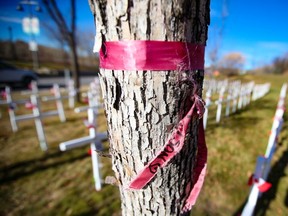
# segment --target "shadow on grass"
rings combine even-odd
[[[209,123],[207,132],[209,133],[209,132],[213,133],[215,129],[219,128],[218,127],[234,129],[232,128],[240,128],[242,129],[251,128],[251,125],[256,124],[260,119],[259,117],[255,116],[250,116],[252,117],[246,116],[241,116],[241,114],[245,112],[250,112],[249,107],[246,107],[246,108],[239,110],[227,117],[225,116],[222,117],[220,123],[213,122],[211,118],[211,120]]]
[[[288,207],[288,189],[286,189],[286,194],[284,202],[285,206]]]
[[[268,176],[267,181],[268,182],[272,184],[272,186],[267,192],[263,193],[261,197],[258,200],[256,205],[255,210],[253,215],[261,216],[266,214],[266,212],[269,208],[270,203],[275,199],[279,182],[281,178],[285,176],[285,169],[288,163],[288,148],[282,155],[280,159],[274,164],[270,171]],[[237,216],[241,215],[241,213],[246,203],[248,198],[243,203],[233,215],[233,216]],[[286,206],[287,206],[288,200],[288,189],[287,191],[286,198],[284,201]]]
[[[281,178],[285,176],[285,169],[288,163],[288,150],[286,150],[281,157],[275,164],[270,171],[267,181],[271,183],[272,185],[271,189],[264,193],[262,195],[258,201],[255,210],[255,215],[265,215],[266,212],[269,208],[271,201],[275,199],[277,190],[278,184]]]
[[[220,123],[216,123],[214,116],[212,117],[214,118],[209,117],[208,122],[208,128],[207,133],[211,133],[213,134],[215,130],[219,127],[235,129],[234,128],[248,129],[252,127],[250,126],[256,125],[262,118],[262,116],[256,114],[257,110],[263,111],[266,112],[263,110],[276,110],[276,105],[274,106],[270,99],[263,98],[258,101],[253,101],[245,107],[240,109],[236,110],[236,112],[232,113],[227,117],[225,115],[225,108],[226,107],[222,108],[222,113]],[[267,118],[267,116],[263,116],[263,118]],[[271,114],[271,119],[273,116],[273,114]],[[240,136],[242,136],[241,133]]]
[[[68,153],[69,152],[62,152],[58,151],[53,153],[44,155],[43,157],[24,161],[18,162],[17,163],[6,166],[0,168],[0,184],[4,184],[33,174],[37,172],[42,171],[48,169],[52,167],[56,167],[67,163],[71,163],[78,160],[84,159],[85,157],[89,157],[89,155],[85,152],[81,151],[81,152],[74,151],[74,153],[73,150]]]

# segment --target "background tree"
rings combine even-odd
[[[65,17],[61,12],[55,0],[42,0],[43,3],[50,16],[55,23],[63,39],[65,40],[71,51],[72,57],[72,72],[75,84],[75,86],[78,90],[80,88],[80,84],[79,73],[80,73],[79,68],[76,39],[76,4],[75,0],[70,0],[70,4],[71,8],[70,13],[70,19],[68,22],[65,14]],[[78,101],[80,101],[80,95],[78,92],[77,97]]]
[[[93,29],[77,29],[77,33],[76,37],[77,43],[77,48],[80,53],[84,56],[90,56],[92,53],[94,57],[96,55],[93,53],[93,49],[92,49],[94,44],[95,34],[95,30]]]
[[[131,180],[143,167],[163,146],[172,129],[189,109],[186,105],[187,99],[192,95],[191,86],[181,80],[186,76],[192,76],[198,86],[202,86],[204,71],[129,71],[100,69],[100,80],[105,103],[113,167],[119,187],[122,203],[122,215],[180,215],[181,210],[188,195],[185,187],[190,184],[197,147],[198,121],[194,118],[187,134],[184,147],[179,154],[175,156],[168,166],[158,171],[159,172],[150,184],[143,190],[134,191],[125,189]],[[209,0],[173,0],[169,1],[151,0],[147,1],[139,0],[89,0],[90,6],[95,18],[97,31],[102,41],[138,40],[183,41],[205,45],[209,21]]]
[[[42,26],[46,29],[47,35],[50,37],[48,38],[55,39],[57,41],[59,49],[60,49],[63,54],[62,56],[63,62],[63,64],[66,66],[64,67],[68,67],[69,63],[69,54],[67,53],[67,49],[64,49],[67,47],[65,38],[64,38],[62,33],[60,32],[58,28],[55,28],[55,26],[48,23],[43,22]]]
[[[79,56],[83,57],[81,62],[81,58],[80,60],[81,65],[90,65],[92,64],[95,69],[95,71],[97,70],[98,72],[99,64],[99,59],[97,55],[98,54],[93,53],[93,48],[95,36],[95,29],[85,29],[79,30],[78,28],[77,33],[77,48],[79,55]]]
[[[284,54],[283,56],[275,58],[273,61],[272,68],[273,73],[281,74],[286,73],[288,72],[288,53]]]
[[[234,52],[232,53],[227,54],[220,60],[219,64],[221,69],[221,72],[225,74],[232,75],[239,74],[243,68],[246,61],[244,55],[238,52]]]
[[[222,4],[221,19],[220,27],[216,25],[213,27],[211,28],[210,26],[210,34],[213,34],[212,38],[212,41],[210,37],[210,43],[212,43],[210,50],[208,52],[208,58],[210,59],[212,72],[218,69],[219,65],[219,51],[221,47],[225,26],[226,21],[229,14],[228,9],[228,0],[222,0]],[[214,15],[217,16],[217,15],[218,14]]]

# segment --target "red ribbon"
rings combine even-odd
[[[203,122],[203,118],[201,118],[199,123],[198,140],[198,151],[196,159],[196,166],[194,167],[193,174],[193,186],[183,208],[183,212],[189,211],[196,202],[203,185],[205,176],[206,175],[207,161],[207,153],[208,155],[207,149],[204,130]]]
[[[7,98],[7,93],[5,91],[1,91],[1,97],[6,100]]]
[[[118,70],[155,70],[153,71],[162,70],[189,70],[204,69],[204,56],[205,46],[196,44],[181,42],[155,41],[139,41],[111,41],[103,43],[100,53],[100,67],[105,69]]]
[[[202,103],[199,99],[195,99],[194,103],[186,115],[179,123],[177,127],[174,131],[171,137],[169,138],[164,147],[144,168],[131,182],[129,185],[129,189],[141,189],[147,185],[152,179],[156,174],[157,170],[167,165],[167,164],[183,147],[187,129],[189,124],[195,108],[197,109],[197,114],[202,117],[202,109],[201,103]],[[198,139],[198,151],[196,161],[196,165],[193,171],[193,178],[192,176],[193,185],[191,189],[191,184],[187,185],[186,192],[189,193],[182,210],[184,212],[189,211],[195,203],[198,197],[200,192],[203,185],[206,172],[207,154],[207,148],[205,138],[203,123],[203,119],[201,119],[199,124]]]
[[[141,189],[147,185],[152,179],[156,174],[158,169],[161,168],[165,167],[168,163],[175,155],[179,153],[183,146],[187,130],[191,119],[195,108],[195,103],[190,109],[183,119],[179,122],[177,126],[161,151],[157,153],[155,157],[145,166],[143,170],[138,173],[134,180],[133,179],[129,185],[130,190],[131,189]]]
[[[32,109],[36,108],[36,106],[30,102],[26,102],[28,103],[25,103],[25,108],[29,109],[33,110]]]
[[[264,179],[260,178],[258,179],[254,177],[254,174],[252,174],[249,178],[248,182],[248,186],[253,186],[251,185],[256,184],[256,187],[257,185],[259,191],[263,193],[269,190],[272,186],[272,184],[268,182],[267,183]]]

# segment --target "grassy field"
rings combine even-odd
[[[86,113],[77,114],[68,109],[65,101],[67,122],[61,124],[57,117],[48,118],[44,120],[46,136],[49,144],[49,150],[47,154],[40,151],[33,121],[20,122],[19,131],[15,133],[11,131],[6,107],[1,106],[0,133],[0,215],[110,215],[120,215],[120,200],[117,187],[109,185],[104,185],[103,190],[99,192],[94,191],[91,161],[88,151],[88,147],[76,149],[66,152],[59,152],[58,147],[60,142],[87,135],[88,131],[83,124]],[[269,94],[227,118],[223,118],[219,124],[215,124],[215,116],[212,111],[209,117],[206,133],[206,139],[209,150],[208,171],[204,186],[196,205],[192,211],[192,215],[209,215],[214,216],[219,215],[238,215],[247,198],[249,191],[247,180],[254,170],[257,156],[264,154],[267,144],[281,86],[284,82],[288,82],[288,76],[263,75],[259,76],[246,75],[238,78],[244,81],[253,80],[257,83],[271,82],[272,87]],[[288,215],[288,132],[287,113],[286,113],[284,126],[279,140],[279,144],[273,162],[269,180],[273,185],[271,189],[262,196],[258,203],[256,215]],[[112,175],[110,160],[102,158],[103,166],[102,172],[103,176]],[[98,131],[106,131],[105,115],[101,112],[98,123]],[[48,103],[41,106],[47,110],[56,108],[53,103]],[[16,113],[21,114],[27,112],[24,108],[19,107]],[[108,149],[108,142],[104,143],[106,150]]]

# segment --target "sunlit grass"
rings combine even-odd
[[[91,161],[90,157],[87,153],[89,146],[65,152],[59,152],[58,147],[60,142],[88,135],[88,131],[83,124],[86,113],[77,114],[67,108],[67,100],[65,102],[67,122],[61,123],[57,117],[48,118],[44,120],[46,136],[49,146],[49,153],[44,153],[40,150],[33,121],[21,122],[18,133],[12,133],[10,128],[9,119],[5,107],[1,107],[2,116],[0,123],[0,215],[120,215],[120,200],[117,187],[105,185],[100,193],[94,190]],[[253,102],[245,108],[236,112],[228,118],[224,117],[224,107],[220,124],[215,123],[215,106],[210,110],[206,135],[206,140],[209,148],[208,171],[204,186],[199,198],[192,212],[193,215],[238,215],[239,211],[247,198],[249,191],[247,180],[254,170],[257,156],[264,155],[281,86],[284,82],[288,80],[288,76],[262,75],[256,76],[248,75],[240,78],[246,81],[253,80],[257,83],[271,82],[272,86],[270,93],[263,98]],[[288,153],[288,131],[286,114],[284,127],[279,140],[280,144],[275,155],[269,179],[273,184],[271,190],[264,194],[257,207],[257,215],[262,215],[263,211],[268,215],[288,215],[287,205],[288,193],[287,188],[288,182],[287,171]],[[102,176],[113,175],[110,159],[103,159]],[[105,117],[102,111],[99,117],[99,131],[106,131]],[[55,109],[54,103],[47,103],[44,108],[48,110]],[[29,112],[19,107],[18,114],[23,114]],[[104,148],[108,148],[107,141]]]

